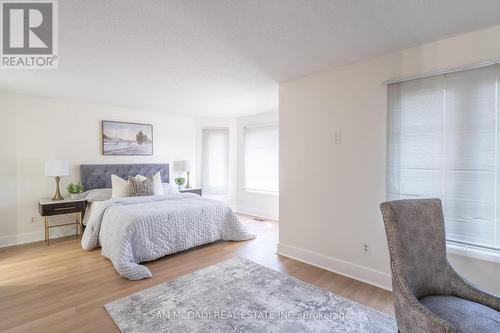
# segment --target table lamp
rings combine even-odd
[[[69,165],[68,161],[60,160],[50,160],[45,162],[45,176],[51,177],[55,177],[56,183],[56,191],[52,199],[54,201],[61,200],[65,199],[61,195],[59,186],[60,184],[60,176],[69,176]]]
[[[174,162],[174,168],[182,172],[186,172],[187,174],[187,180],[185,188],[188,189],[192,188],[191,184],[190,183],[190,173],[193,169],[193,162],[191,161],[184,160],[182,161],[178,161]]]

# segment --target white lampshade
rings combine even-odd
[[[69,174],[69,165],[68,161],[62,160],[49,160],[45,162],[45,176],[49,176],[53,177],[60,176],[68,176]]]
[[[174,169],[178,171],[185,171],[189,172],[193,171],[193,163],[192,161],[184,160],[182,161],[175,161],[174,164]]]

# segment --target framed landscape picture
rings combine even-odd
[[[103,155],[153,155],[153,125],[147,124],[132,123],[124,122],[108,121],[104,120],[102,123],[102,149]]]

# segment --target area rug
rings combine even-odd
[[[393,317],[374,310],[322,289],[242,258],[236,257],[128,296],[104,306],[122,332],[357,332],[397,332],[396,323]]]

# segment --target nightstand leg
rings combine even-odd
[[[82,238],[83,234],[83,219],[82,212],[80,212],[79,215],[79,219],[80,223],[79,228],[80,226],[80,238]]]
[[[49,217],[47,216],[45,216],[45,241],[47,246],[49,246],[49,241],[50,243],[49,237],[50,239],[49,228]]]
[[[76,236],[79,236],[79,223],[80,225],[79,218],[79,213],[76,213],[76,221],[75,226]]]

